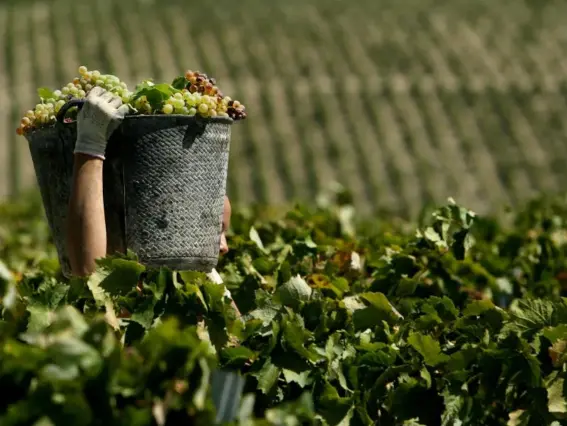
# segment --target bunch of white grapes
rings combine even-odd
[[[235,120],[246,119],[245,107],[240,102],[223,95],[216,85],[216,81],[204,74],[197,71],[195,72],[189,70],[185,74],[186,85],[182,90],[169,98],[162,107],[161,112],[165,114],[180,114],[192,116],[198,115],[206,118],[221,117],[229,117]]]
[[[90,71],[84,65],[78,68],[79,76],[59,90],[52,92],[47,89],[40,89],[41,103],[37,104],[35,108],[26,112],[16,132],[21,135],[29,131],[54,124],[58,113],[67,102],[74,99],[84,99],[94,87],[99,86],[120,97],[124,104],[130,105],[136,114],[177,114],[209,118],[220,117],[227,117],[237,120],[246,119],[245,107],[240,102],[222,94],[217,86],[215,80],[200,72],[187,71],[184,76],[179,78],[183,86],[180,91],[170,87],[176,93],[162,103],[152,105],[146,96],[136,97],[118,77],[108,74],[101,74],[98,70]]]
[[[128,90],[127,85],[114,75],[102,74],[97,70],[89,71],[84,65],[78,68],[79,76],[59,90],[55,90],[49,95],[50,97],[42,99],[42,103],[37,104],[33,110],[27,111],[21,120],[20,125],[17,129],[17,133],[21,135],[26,132],[40,127],[44,127],[55,123],[57,114],[60,110],[69,100],[76,99],[84,99],[94,87],[99,86],[121,97],[124,103],[128,103],[132,94]]]
[[[215,96],[203,95],[199,93],[191,93],[185,89],[181,93],[177,93],[166,101],[162,109],[163,114],[180,114],[192,116],[199,115],[203,117],[229,117],[228,111],[228,105],[230,98],[219,99]]]

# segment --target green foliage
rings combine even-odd
[[[89,279],[64,281],[50,259],[55,255],[37,215],[26,214],[26,204],[1,207],[0,229],[9,237],[0,240],[1,265],[0,385],[11,392],[0,404],[0,425],[38,424],[119,425],[212,424],[217,415],[210,383],[215,371],[238,372],[246,379],[235,425],[455,425],[523,425],[562,424],[567,420],[566,392],[567,342],[566,256],[567,208],[560,204],[533,203],[516,215],[513,228],[475,214],[450,202],[421,223],[416,233],[401,225],[346,222],[342,205],[311,209],[299,206],[285,213],[234,212],[229,238],[231,251],[221,259],[218,268],[225,285],[213,284],[205,274],[190,271],[148,270],[131,254],[100,259],[97,270]],[[224,290],[230,289],[243,315],[239,318]]]
[[[156,84],[151,80],[146,80],[137,85],[131,99],[132,102],[141,97],[145,96],[152,108],[152,109],[157,110],[161,109],[165,101],[176,93],[180,91],[176,86],[164,83]]]

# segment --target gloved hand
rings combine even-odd
[[[111,135],[119,126],[128,110],[128,106],[123,104],[121,98],[107,91],[100,87],[95,87],[90,91],[82,108],[78,115],[77,122],[77,139],[74,153],[81,153],[100,158],[105,160],[105,153],[108,140]]]

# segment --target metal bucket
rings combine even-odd
[[[180,115],[161,115],[157,116],[131,116],[126,118],[118,130],[122,148],[125,206],[125,224],[126,246],[136,252],[141,262],[153,267],[166,266],[173,269],[209,271],[217,265],[222,227],[222,218],[227,177],[232,118],[203,119]]]
[[[68,208],[72,185],[73,169],[74,158],[73,153],[77,135],[76,123],[63,123],[62,119],[51,127],[37,130],[26,134],[36,176],[52,237],[57,250],[62,273],[69,278],[71,271],[66,245]],[[108,155],[103,167],[103,185],[108,248],[110,252],[119,251],[125,252],[123,221],[123,188],[121,184],[122,175],[118,156],[115,152],[116,143],[110,141],[108,148]]]
[[[137,253],[141,262],[150,267],[166,266],[172,269],[209,271],[217,265],[218,259],[228,164],[231,126],[234,120],[227,118],[204,119],[179,115],[161,115],[157,116],[128,116],[114,133],[108,144],[103,171],[103,184],[108,252],[125,252],[127,248]],[[72,184],[74,149],[76,138],[76,122],[64,123],[64,116],[70,107],[82,107],[83,100],[72,100],[59,111],[56,125],[26,134],[47,218],[58,253],[63,274],[69,277],[71,272],[66,245],[68,207]]]

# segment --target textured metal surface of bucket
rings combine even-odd
[[[124,253],[127,247],[139,255],[140,261],[150,267],[166,266],[173,269],[209,271],[217,265],[228,167],[231,126],[233,122],[230,118],[218,118],[207,121],[194,117],[176,115],[162,116],[128,116],[114,133],[107,147],[103,171],[103,190],[107,236],[107,251]],[[71,192],[74,156],[73,152],[76,139],[76,122],[63,123],[63,115],[71,106],[82,107],[82,100],[73,100],[64,106],[54,126],[27,134],[31,154],[47,217],[58,252],[63,274],[70,276],[69,257],[66,248],[68,204]]]
[[[162,116],[134,116],[126,118],[120,127],[124,178],[126,246],[138,254],[141,262],[151,267],[166,266],[173,269],[209,271],[217,265],[228,167],[230,138],[232,120],[219,118],[205,121],[194,117],[174,115]]]

